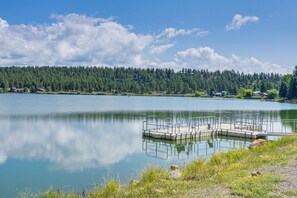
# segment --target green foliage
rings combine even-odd
[[[275,183],[280,181],[280,179],[274,176],[270,175],[260,175],[258,176],[250,176],[240,177],[231,183],[231,188],[235,195],[239,195],[245,197],[263,197],[268,196],[266,195],[270,192],[277,189],[272,185]]]
[[[239,97],[242,98],[245,96],[245,90],[247,89],[243,88],[240,88],[239,93]]]
[[[282,81],[279,91],[279,96],[283,98],[285,98],[287,94],[287,88],[288,90],[287,85],[285,82],[286,81]]]
[[[292,77],[292,75],[291,74],[287,74],[282,77],[284,78],[282,78],[286,85],[288,86]]]
[[[290,82],[289,88],[287,94],[287,98],[289,99],[293,99],[297,98],[297,77],[295,77],[293,76]]]
[[[196,91],[195,93],[195,97],[201,97],[206,96],[206,93],[201,91]]]
[[[252,89],[250,89],[240,88],[239,92],[239,96],[242,98],[251,98],[253,95],[254,94]]]
[[[183,168],[183,173],[182,175],[183,179],[187,179],[193,177],[195,177],[195,179],[200,179],[196,177],[198,176],[200,177],[204,177],[207,176],[203,174],[206,170],[205,171],[206,166],[205,165],[205,161],[201,159],[198,159],[186,165],[184,169]]]
[[[244,97],[247,98],[251,98],[253,95],[253,90],[251,89],[247,89],[246,88]]]
[[[260,91],[262,92],[266,92],[267,90],[267,84],[263,81],[261,82]]]
[[[0,93],[4,93],[4,89],[2,88],[0,88]]]
[[[250,89],[241,88],[239,92],[239,96],[242,98],[251,98],[253,95],[253,91],[254,90]]]
[[[91,93],[93,92],[146,94],[150,93],[169,94],[193,94],[198,90],[203,90],[207,93],[214,91],[226,91],[231,95],[237,95],[240,88],[250,89],[253,88],[259,89],[264,79],[267,89],[279,88],[281,82],[282,76],[278,74],[267,74],[261,73],[249,74],[245,74],[233,71],[216,71],[184,69],[177,72],[171,69],[150,69],[130,68],[114,67],[116,68],[102,67],[0,67],[0,86],[5,92],[8,87],[24,88],[28,88],[30,92],[35,93],[37,88],[43,88],[51,92],[70,92]]]
[[[284,194],[290,197],[297,197],[297,190],[287,190],[289,191],[285,191]]]
[[[267,98],[270,99],[276,99],[278,96],[278,91],[276,89],[272,89],[267,91],[268,95]]]
[[[162,169],[158,167],[149,167],[146,171],[142,172],[141,178],[140,183],[141,181],[141,184],[149,183],[156,180],[167,179],[168,179],[169,176],[167,172],[166,172]]]
[[[104,184],[104,185],[102,189],[98,188],[98,186],[96,186],[94,192],[90,192],[88,196],[88,197],[92,198],[103,197],[101,198],[110,197],[115,197],[118,192],[120,189],[120,184],[118,180],[112,179],[108,181]]]

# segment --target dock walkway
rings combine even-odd
[[[296,131],[297,120],[268,120],[258,117],[238,117],[233,117],[228,119],[224,118],[224,119],[217,117],[211,116],[204,117],[185,119],[176,119],[175,121],[172,119],[146,119],[143,123],[143,136],[157,139],[161,139],[174,141],[188,139],[195,139],[203,137],[220,135],[221,136],[225,136],[245,138],[253,139],[262,138],[266,138],[269,136],[282,136],[294,134],[292,133]]]

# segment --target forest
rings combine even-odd
[[[275,89],[279,90],[283,78],[281,74],[267,73],[244,74],[233,70],[227,71],[216,71],[183,69],[180,71],[175,71],[172,69],[150,69],[130,68],[116,67],[112,68],[108,67],[57,67],[45,66],[43,67],[0,67],[0,88],[4,93],[11,88],[16,88],[33,93],[38,91],[55,92],[90,92],[121,93],[150,94],[156,93],[169,94],[192,94],[198,92],[204,92],[208,94],[215,92],[219,92],[223,91],[231,95],[238,95],[242,88],[246,89],[259,90],[263,92],[267,90]]]

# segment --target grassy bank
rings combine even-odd
[[[289,136],[274,142],[269,142],[262,146],[250,150],[244,149],[219,153],[214,155],[207,161],[199,159],[188,164],[181,169],[181,177],[177,179],[169,179],[169,171],[156,167],[152,167],[142,172],[139,181],[133,181],[126,186],[121,186],[117,179],[112,179],[106,182],[102,188],[97,187],[91,192],[89,192],[88,197],[227,197],[233,195],[248,197],[280,197],[274,196],[270,193],[277,190],[276,184],[285,179],[280,175],[276,174],[275,170],[280,167],[285,167],[292,160],[297,160],[297,136]],[[78,197],[78,195],[72,194],[64,195],[61,193],[50,191],[37,195],[40,197]],[[261,174],[254,176],[250,174],[258,170]]]

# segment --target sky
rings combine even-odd
[[[1,0],[0,5],[0,66],[46,66],[99,66],[122,67],[157,68],[170,68],[178,70],[183,68],[217,70],[233,70],[247,73],[264,72],[291,73],[296,64],[297,47],[297,1],[293,0],[282,1],[278,0],[209,0],[205,1],[189,0],[132,0],[126,1],[118,0]]]

